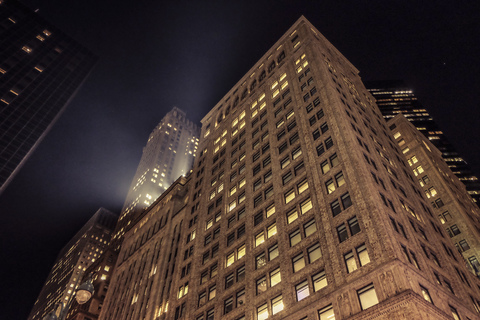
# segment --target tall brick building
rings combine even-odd
[[[480,211],[468,194],[468,189],[449,167],[442,157],[442,153],[410,122],[403,115],[399,115],[387,122],[393,134],[415,175],[426,196],[430,200],[434,213],[442,224],[457,249],[464,257],[476,275],[480,275]]]
[[[422,104],[419,102],[412,89],[407,86],[403,81],[371,81],[364,84],[375,98],[378,106],[383,115],[387,120],[393,118],[396,114],[401,114],[417,128],[441,153],[442,157],[452,171],[466,187],[468,192],[474,201],[480,206],[480,180],[474,175],[470,166],[456,150]]]
[[[127,232],[99,319],[192,319],[196,320],[287,319],[478,319],[480,284],[450,240],[372,97],[361,82],[357,69],[302,16],[287,32],[240,80],[203,119],[199,151],[192,174],[176,182],[146,211],[133,222]]]

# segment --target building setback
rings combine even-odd
[[[143,150],[143,154],[135,175],[133,179],[113,237],[115,250],[118,250],[127,226],[134,218],[136,214],[150,206],[178,177],[188,174],[192,167],[197,152],[200,130],[198,126],[186,118],[186,114],[175,106],[171,111],[167,113],[150,135],[146,145]]]
[[[62,302],[66,304],[75,290],[80,284],[85,271],[103,252],[110,241],[111,234],[115,226],[117,216],[104,208],[100,208],[66,245],[60,252],[34,305],[28,319],[33,320],[41,319],[54,309],[56,303]]]
[[[398,115],[387,122],[392,132],[415,175],[420,186],[431,203],[434,213],[442,224],[457,249],[469,264],[474,274],[480,275],[480,210],[473,202],[466,189],[465,185],[455,176],[442,157],[442,153],[402,115]]]
[[[5,188],[54,124],[64,110],[92,69],[97,58],[85,48],[22,4],[15,0],[0,0],[0,168],[0,195]]]
[[[387,120],[392,118],[398,114],[402,114],[435,146],[440,150],[443,158],[454,173],[466,187],[468,192],[474,201],[480,206],[480,182],[467,163],[456,150],[438,126],[425,108],[417,99],[412,89],[407,86],[403,81],[372,81],[365,83],[368,89],[376,99],[381,112]]]
[[[396,142],[372,97],[361,82],[357,69],[302,16],[203,119],[199,151],[192,174],[174,185],[129,227],[99,319],[188,319],[201,320],[224,319],[321,319],[478,319],[479,281],[467,268],[461,255],[450,241]]]

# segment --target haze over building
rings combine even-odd
[[[466,187],[468,192],[475,202],[480,206],[480,182],[462,156],[458,153],[442,131],[434,121],[432,117],[421,103],[419,102],[412,89],[407,86],[403,81],[371,81],[366,83],[366,86],[375,98],[382,114],[386,119],[390,119],[398,114],[402,114],[434,145],[441,151],[443,158],[454,173]]]
[[[5,188],[54,124],[64,110],[92,69],[96,61],[96,57],[84,47],[16,0],[5,0],[0,2],[0,165],[0,195]]]
[[[77,233],[65,246],[60,252],[34,305],[28,319],[33,320],[41,319],[54,309],[56,303],[66,303],[72,296],[76,289],[80,284],[85,271],[95,260],[99,258],[109,243],[116,221],[118,217],[111,212],[101,207],[86,224]]]
[[[186,118],[186,113],[175,106],[171,111],[168,112],[152,132],[149,137],[146,145],[143,149],[143,154],[127,195],[114,235],[115,249],[117,250],[127,226],[132,220],[136,213],[149,207],[176,179],[189,173],[198,150],[199,130],[198,126]]]
[[[371,95],[360,80],[359,71],[302,16],[239,81],[203,119],[198,156],[191,174],[178,180],[125,229],[124,240],[99,319],[192,319],[197,320],[332,319],[479,319],[480,283],[446,234],[442,224],[403,153]],[[478,212],[473,210],[469,219],[478,227]],[[458,202],[464,203],[469,196],[464,194]]]

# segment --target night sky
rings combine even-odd
[[[99,58],[98,64],[62,117],[0,198],[0,213],[3,220],[0,226],[2,268],[0,306],[0,319],[26,319],[55,259],[56,255],[81,226],[102,206],[119,214],[149,134],[165,114],[174,106],[184,109],[191,120],[198,122],[302,14],[359,69],[363,80],[403,79],[410,86],[467,162],[480,174],[480,147],[477,140],[480,132],[479,80],[480,24],[478,17],[479,5],[474,1],[173,1],[85,0],[81,1],[24,0],[33,9],[40,9],[39,14],[92,50]]]

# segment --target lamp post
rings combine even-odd
[[[89,278],[81,285],[78,288],[65,304],[62,302],[57,303],[55,309],[45,316],[42,320],[64,320],[70,308],[73,301],[73,296],[75,296],[78,304],[84,304],[90,299],[94,292],[94,287],[92,282],[92,278],[90,275]],[[61,307],[59,316],[57,318],[56,311],[58,308],[58,304]]]

